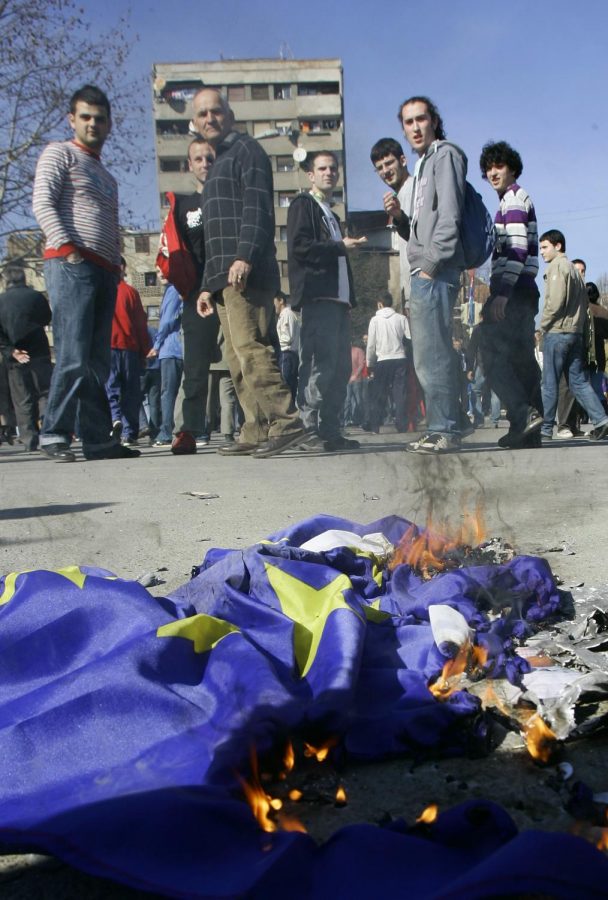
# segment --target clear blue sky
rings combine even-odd
[[[568,255],[587,259],[589,279],[608,271],[608,4],[603,0],[555,0],[551,4],[514,0],[506,3],[476,0],[393,0],[389,2],[328,0],[224,0],[215,4],[192,0],[139,0],[131,4],[133,27],[140,37],[130,58],[133,74],[149,76],[153,62],[209,60],[224,58],[278,57],[281,45],[286,43],[295,57],[340,57],[344,67],[348,187],[350,209],[373,209],[381,206],[382,185],[370,166],[368,149],[381,136],[402,138],[395,115],[400,101],[413,94],[427,94],[435,101],[444,119],[448,138],[462,147],[469,159],[469,180],[480,190],[493,214],[496,204],[495,193],[480,179],[478,164],[479,152],[485,141],[505,139],[519,149],[525,165],[521,181],[535,203],[540,228],[558,227],[566,233]],[[141,177],[137,207],[141,218],[155,218],[157,189],[152,163]],[[129,8],[128,0],[108,0],[102,5],[84,2],[85,15],[103,26]],[[148,139],[153,160],[152,127]]]

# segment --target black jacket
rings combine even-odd
[[[5,361],[9,361],[15,348],[27,351],[31,357],[50,356],[48,340],[44,327],[51,322],[51,310],[44,295],[27,286],[16,286],[8,289],[0,295],[0,351]]]
[[[175,195],[175,218],[178,230],[188,249],[196,267],[200,285],[205,263],[205,254],[203,220],[201,206],[201,194],[196,192],[188,195]]]
[[[206,256],[203,287],[212,292],[221,290],[227,286],[228,271],[236,258],[251,263],[252,269],[247,281],[248,286],[269,291],[278,289],[280,282],[274,239],[275,229],[272,168],[269,158],[258,142],[247,134],[231,132],[217,149],[217,155],[202,192],[202,206]]]
[[[331,298],[339,296],[339,257],[345,255],[349,282],[349,298],[351,307],[356,306],[352,275],[344,243],[333,240],[322,208],[308,191],[296,196],[289,206],[287,224],[288,264],[290,291],[290,302],[293,309],[298,311],[304,303],[320,298]]]

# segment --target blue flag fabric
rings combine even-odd
[[[396,753],[462,753],[473,740],[483,744],[486,724],[477,699],[463,690],[438,703],[427,687],[446,661],[433,642],[428,609],[443,602],[460,611],[488,655],[488,671],[516,680],[526,664],[514,652],[515,642],[559,610],[560,597],[545,560],[521,557],[504,566],[467,568],[422,581],[407,564],[388,569],[385,558],[367,550],[338,547],[320,552],[301,545],[332,528],[362,536],[379,532],[395,545],[412,524],[395,516],[365,526],[321,515],[273,535],[245,551],[211,550],[198,576],[167,598],[155,598],[137,583],[119,580],[106,571],[85,567],[23,573],[0,579],[0,842],[33,846],[53,853],[90,872],[176,897],[328,897],[343,860],[365,843],[370,853],[350,873],[349,897],[391,896],[391,883],[412,884],[413,897],[439,897],[447,884],[464,879],[462,891],[448,896],[473,897],[469,873],[509,857],[504,849],[533,839],[515,836],[513,824],[495,807],[486,807],[485,822],[494,844],[476,856],[458,846],[449,851],[450,864],[438,865],[445,834],[459,834],[464,824],[436,825],[422,835],[405,830],[400,834],[364,826],[345,830],[320,849],[306,834],[261,832],[235,788],[235,771],[246,772],[251,745],[263,754],[290,734],[336,736],[350,757],[373,758]],[[408,853],[419,855],[421,840],[430,866],[414,875],[402,864]],[[577,841],[592,857],[590,872],[605,862],[599,854]],[[536,842],[568,840],[560,836],[540,836]]]

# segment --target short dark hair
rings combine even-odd
[[[434,131],[435,129],[435,138],[439,140],[446,140],[446,133],[444,128],[443,121],[435,104],[427,96],[413,96],[402,102],[399,109],[397,118],[402,126],[402,112],[404,107],[409,104],[417,102],[424,103],[432,120],[435,120]]]
[[[70,99],[70,113],[73,114],[76,112],[76,104],[80,101],[92,105],[100,106],[106,109],[109,119],[111,119],[111,107],[110,102],[106,94],[99,88],[93,85],[86,84],[74,92]]]
[[[193,146],[199,144],[203,144],[211,146],[207,140],[203,136],[196,134],[190,142],[188,146],[187,157],[189,160],[190,156],[190,151]]]
[[[3,275],[6,288],[9,288],[19,286],[24,286],[26,283],[26,276],[23,266],[13,263],[14,264],[9,264],[4,268]]]
[[[520,154],[505,141],[489,142],[483,146],[479,162],[481,171],[481,175],[483,179],[487,179],[487,171],[494,165],[505,165],[512,171],[515,178],[519,178],[523,170],[523,164]]]
[[[590,281],[586,283],[586,287],[588,298],[591,303],[598,303],[600,298],[600,293],[598,288],[595,283]]]
[[[394,156],[397,159],[405,155],[402,145],[396,140],[392,138],[382,138],[375,143],[371,149],[370,158],[373,164],[379,161],[390,155]]]
[[[572,264],[575,265],[577,264],[582,265],[586,272],[587,265],[586,267],[586,263],[583,259],[579,258],[578,258],[571,260]],[[594,283],[590,282],[588,283],[592,284]]]
[[[561,244],[562,250],[565,254],[566,246],[566,241],[565,237],[561,231],[557,229],[550,229],[542,234],[539,239],[539,243],[545,240],[555,246],[559,243]]]
[[[390,292],[386,291],[381,295],[380,301],[384,307],[393,307],[393,298]]]
[[[320,157],[325,156],[333,158],[337,166],[339,166],[339,162],[336,152],[329,150],[318,150],[308,154],[302,165],[305,171],[309,172],[313,171],[315,160]]]

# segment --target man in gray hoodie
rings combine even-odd
[[[464,262],[460,231],[464,203],[467,162],[463,151],[446,141],[442,120],[435,105],[426,97],[411,97],[400,106],[398,117],[407,140],[419,158],[414,172],[413,201],[409,214],[395,221],[396,228],[408,241],[408,258],[411,270],[410,321],[415,369],[425,397],[428,430],[419,440],[405,445],[408,452],[439,453],[460,449],[462,420],[459,399],[459,374],[452,346],[452,318]]]

